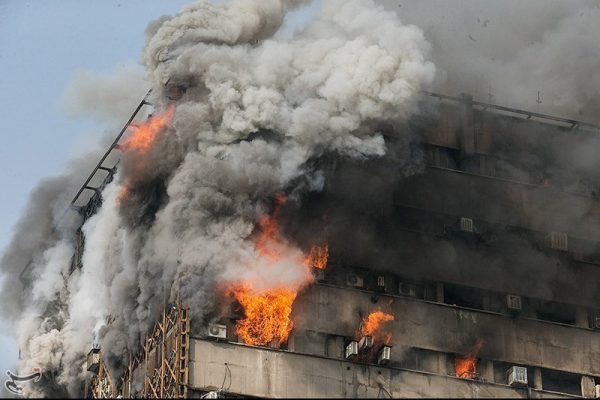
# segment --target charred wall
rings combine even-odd
[[[598,162],[589,149],[597,148],[599,129],[576,122],[512,111],[493,112],[483,107],[476,108],[468,97],[424,105],[425,112],[402,129],[409,130],[408,135],[386,134],[389,153],[384,159],[355,161],[319,160],[326,177],[323,191],[306,193],[299,202],[287,204],[282,213],[287,234],[302,244],[317,239],[330,243],[331,261],[321,281],[324,286],[309,289],[295,305],[296,320],[301,321],[288,348],[320,356],[338,354],[366,313],[382,307],[394,315],[394,350],[398,368],[415,368],[444,375],[453,373],[453,357],[465,353],[479,339],[486,343],[480,358],[483,378],[504,385],[509,365],[523,365],[529,369],[530,387],[568,394],[589,396],[591,390],[586,382],[598,382],[600,352],[596,348],[600,299],[597,286],[600,276]],[[523,304],[517,313],[507,307],[507,297],[517,295]],[[358,290],[346,280],[349,273],[360,278]],[[330,336],[339,338],[332,352]],[[385,277],[386,288],[374,283]],[[408,301],[402,288],[411,287]]]
[[[415,279],[437,280],[594,308],[600,307],[600,298],[596,283],[600,277],[600,201],[595,195],[594,177],[598,175],[597,161],[584,150],[598,142],[593,130],[580,130],[572,125],[559,125],[552,120],[542,122],[527,116],[509,116],[473,108],[470,102],[427,104],[427,112],[402,129],[410,131],[407,135],[395,135],[390,131],[387,137],[388,153],[382,160],[342,161],[335,158],[320,160],[319,168],[326,172],[323,191],[307,193],[299,202],[287,204],[282,214],[288,235],[305,244],[316,237],[329,241],[333,261],[343,265],[393,272]],[[469,220],[473,230],[467,233],[460,227],[463,219]]]

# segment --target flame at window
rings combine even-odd
[[[455,357],[455,372],[456,376],[460,378],[473,379],[477,377],[477,370],[478,358],[481,351],[483,347],[483,342],[478,340],[474,347],[466,356],[462,357]]]

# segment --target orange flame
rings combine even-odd
[[[456,376],[461,378],[472,379],[477,377],[477,366],[479,353],[480,353],[483,346],[483,342],[478,341],[472,350],[464,357],[456,357],[455,362],[455,372]]]
[[[280,259],[283,246],[283,242],[280,238],[279,233],[279,227],[276,219],[279,213],[281,206],[286,203],[287,198],[282,194],[278,194],[275,200],[275,209],[271,215],[264,215],[259,218],[258,224],[260,232],[255,242],[255,245],[261,256],[265,257],[272,262],[276,262]]]
[[[390,332],[386,332],[381,329],[381,325],[387,322],[394,320],[394,316],[380,311],[375,311],[370,313],[367,317],[363,319],[360,329],[355,334],[356,338],[359,339],[365,336],[371,336],[373,339],[373,343],[380,340],[384,344],[389,344],[392,336]]]
[[[119,148],[126,151],[134,151],[141,154],[144,154],[148,152],[152,146],[159,132],[163,130],[171,121],[175,113],[175,104],[170,104],[164,112],[151,117],[143,123],[135,124],[130,124],[129,128],[132,133],[124,142],[119,145]]]
[[[293,326],[290,316],[292,309],[292,305],[297,295],[297,291],[283,287],[258,291],[251,290],[248,285],[240,285],[232,289],[233,295],[244,309],[245,317],[237,322],[235,332],[244,343],[252,345],[267,345],[274,340],[284,343],[286,342]]]
[[[329,256],[329,249],[327,244],[321,246],[313,245],[310,250],[309,255],[305,259],[305,265],[313,267],[320,269],[325,269],[327,265]]]
[[[237,321],[235,330],[240,339],[245,343],[251,345],[267,345],[274,341],[281,344],[286,343],[294,323],[290,319],[293,304],[302,285],[289,285],[263,289],[255,289],[250,282],[235,283],[229,287],[228,294],[236,299],[244,309],[244,318]],[[274,210],[270,215],[263,215],[258,220],[258,231],[254,243],[259,256],[269,264],[274,266],[285,257],[290,256],[290,251],[294,251],[281,235],[277,219],[281,208],[286,202],[286,195],[280,194],[276,196]],[[304,268],[314,265],[319,268],[323,268],[327,265],[328,247],[326,245],[321,247],[314,246],[308,256],[293,256],[299,267]],[[309,279],[304,283],[310,283]]]

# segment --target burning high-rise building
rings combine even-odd
[[[21,312],[13,316],[22,352],[19,372],[43,371],[41,380],[22,385],[26,395],[108,397],[535,397],[600,397],[600,316],[597,189],[600,185],[587,149],[599,147],[599,127],[581,122],[477,101],[468,95],[448,96],[428,91],[436,73],[422,32],[370,1],[324,1],[320,15],[302,32],[288,39],[278,33],[287,12],[303,5],[306,1],[238,0],[222,5],[200,2],[150,25],[143,59],[153,86],[87,179],[74,176],[55,183],[57,194],[37,208],[47,212],[40,222],[41,235],[9,250],[3,261],[7,277],[2,300]],[[65,197],[76,193],[69,211],[64,213]]]

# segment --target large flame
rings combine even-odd
[[[130,124],[129,128],[131,135],[124,140],[119,146],[122,150],[129,151],[134,151],[138,153],[144,154],[148,152],[152,146],[159,132],[161,132],[171,121],[175,113],[175,106],[172,102],[166,109],[165,111],[153,116],[141,123]]]
[[[238,282],[231,285],[227,292],[238,301],[244,310],[244,317],[236,322],[236,333],[244,343],[252,345],[268,345],[274,341],[280,344],[286,343],[293,326],[290,317],[293,303],[297,296],[299,290],[305,285],[311,283],[310,278],[300,284],[280,285],[275,287],[258,289],[250,282]],[[329,254],[327,245],[313,247],[308,255],[303,255],[289,244],[281,235],[277,219],[281,208],[286,202],[286,195],[280,194],[276,196],[274,209],[271,214],[261,216],[257,222],[258,231],[254,242],[260,261],[270,267],[278,268],[281,262],[291,262],[299,268],[305,268],[313,266],[319,268],[325,268]]]
[[[252,290],[248,285],[240,285],[231,289],[234,296],[244,309],[245,317],[237,322],[236,327],[236,333],[244,343],[252,345],[268,345],[274,340],[282,344],[286,342],[293,326],[290,316],[292,309],[292,305],[297,295],[297,291],[289,288],[283,287],[258,291]]]
[[[466,356],[462,357],[455,357],[455,372],[457,377],[463,378],[472,379],[477,377],[477,366],[479,353],[480,353],[483,346],[483,341],[478,341],[473,348]]]
[[[394,320],[394,316],[380,311],[375,311],[370,313],[367,317],[363,319],[360,329],[355,333],[357,340],[365,336],[371,336],[373,339],[373,343],[380,342],[384,344],[389,344],[392,336],[390,332],[382,328],[382,324]]]
[[[322,269],[326,268],[328,262],[329,254],[329,249],[327,244],[319,246],[320,245],[314,245],[312,246],[308,255],[305,259],[305,264],[308,266],[317,268]]]
[[[238,321],[236,325],[236,333],[244,343],[252,345],[266,345],[275,340],[282,344],[286,342],[293,325],[290,316],[292,309],[292,305],[300,288],[296,286],[282,286],[257,290],[248,281],[231,286],[230,292],[236,300],[240,303],[244,310],[244,318]],[[291,248],[281,237],[277,220],[280,209],[287,199],[283,194],[278,194],[275,200],[275,207],[272,214],[260,217],[258,221],[258,234],[255,239],[255,247],[260,257],[270,265],[277,267],[277,263],[290,252]],[[297,264],[302,265],[301,258]]]

